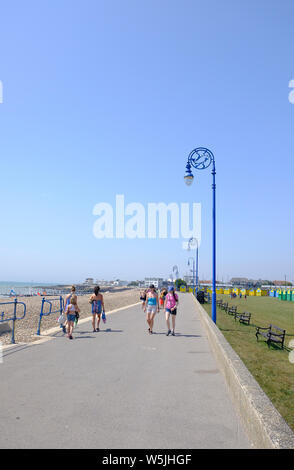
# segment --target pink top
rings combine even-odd
[[[171,309],[175,307],[176,306],[176,302],[178,299],[178,297],[176,293],[175,296],[173,294],[169,294],[169,292],[166,296],[166,307],[167,309]]]

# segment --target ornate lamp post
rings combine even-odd
[[[212,175],[213,179],[212,184],[212,223],[213,221],[212,230],[212,319],[216,324],[216,188],[215,177],[216,173],[215,166],[215,161],[213,153],[207,148],[200,147],[195,149],[189,154],[187,163],[186,168],[186,173],[184,177],[186,183],[189,187],[192,183],[194,178],[193,174],[191,170],[192,167],[198,170],[202,170],[206,169],[212,164]]]

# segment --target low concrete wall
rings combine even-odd
[[[249,438],[255,448],[262,449],[294,449],[294,434],[287,424],[236,353],[232,348],[204,309],[194,297],[196,309],[206,333],[212,349],[220,368],[224,376],[233,402],[242,421]]]

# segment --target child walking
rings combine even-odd
[[[67,328],[68,338],[73,340],[73,336],[72,336],[74,324],[76,318],[76,314],[79,314],[80,310],[77,304],[77,296],[72,294],[70,302],[67,306],[65,312],[65,313],[67,317]]]

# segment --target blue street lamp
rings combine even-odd
[[[195,291],[195,262],[194,258],[190,257],[188,260],[188,266],[190,266],[190,260],[192,260],[193,264],[193,270],[191,270],[193,273],[193,294]]]
[[[194,178],[191,168],[192,167],[198,170],[203,170],[207,168],[212,164],[212,174],[213,178],[212,187],[212,217],[213,221],[212,232],[212,319],[216,324],[216,188],[215,177],[216,173],[215,166],[215,161],[213,153],[207,148],[200,147],[195,149],[189,154],[187,163],[186,168],[186,173],[184,177],[186,183],[189,187],[192,183]]]
[[[198,273],[198,239],[193,237],[189,239],[188,244],[188,249],[189,251],[191,249],[191,245],[194,245],[196,241],[196,265],[195,282],[196,287],[195,291],[195,295],[197,296],[199,284]]]

